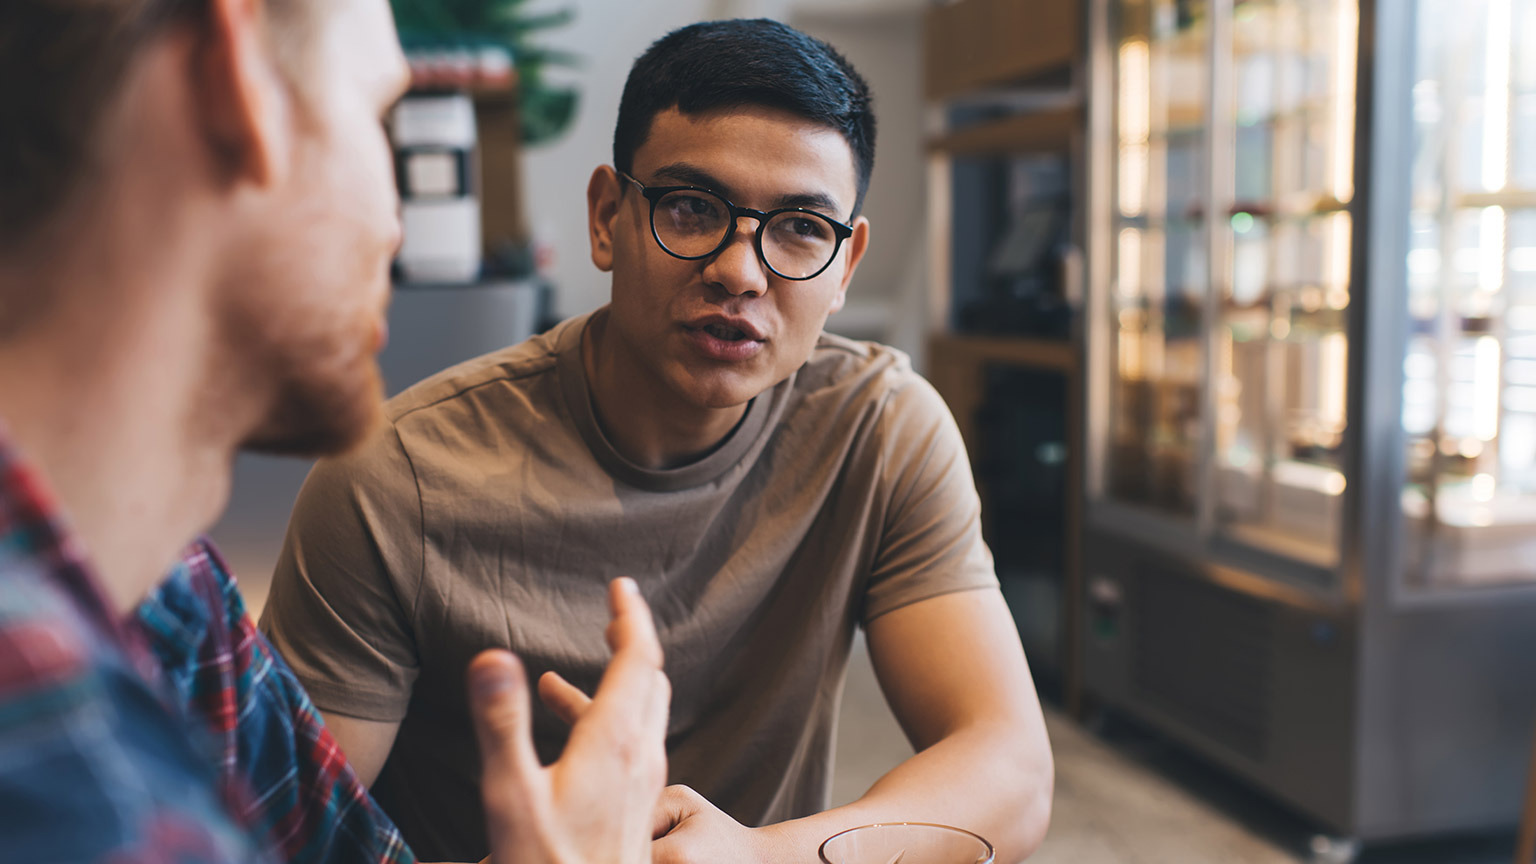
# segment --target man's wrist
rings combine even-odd
[[[836,833],[877,820],[863,818],[859,813],[844,807],[797,819],[765,826],[753,830],[759,840],[754,844],[757,849],[757,861],[770,864],[820,864],[819,850],[822,843]]]
[[[789,821],[752,829],[753,843],[753,860],[761,864],[816,864],[820,839],[814,839],[814,830],[799,824],[802,820]]]

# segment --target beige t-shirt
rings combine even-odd
[[[945,404],[899,351],[826,335],[796,374],[754,400],[731,437],[706,458],[675,470],[645,470],[614,451],[595,420],[580,356],[584,315],[533,339],[446,370],[390,400],[386,425],[358,453],[318,464],[299,495],[262,625],[322,710],[370,720],[403,722],[374,794],[424,860],[477,860],[487,852],[478,787],[478,758],[467,708],[465,666],[483,648],[507,647],[521,655],[532,680],[551,668],[591,693],[605,664],[606,583],[617,576],[634,576],[655,613],[674,693],[668,739],[670,782],[691,785],[742,823],[755,826],[811,814],[827,807],[836,715],[855,627],[901,606],[953,591],[996,588],[992,559],[980,536],[978,500],[960,437]],[[562,722],[540,705],[535,716],[536,746],[546,763],[557,757],[567,736]]]

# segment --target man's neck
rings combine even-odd
[[[643,370],[640,364],[627,357],[618,337],[607,332],[607,313],[605,309],[591,316],[581,342],[582,359],[599,425],[616,450],[627,459],[648,469],[676,468],[705,457],[727,439],[746,414],[747,405],[715,409],[686,404]]]
[[[241,418],[219,417],[220,407],[197,404],[205,395],[206,357],[201,355],[211,326],[194,304],[148,303],[133,300],[155,296],[142,280],[188,278],[188,272],[136,270],[86,255],[75,262],[97,266],[27,276],[28,284],[18,286],[15,272],[0,273],[0,290],[54,291],[62,303],[23,333],[0,341],[0,414],[23,458],[42,474],[100,577],[105,594],[118,612],[128,614],[163,577],[182,546],[213,523],[227,499],[234,440],[221,440],[221,429],[235,428]],[[89,277],[93,271],[98,281],[90,292],[71,291],[70,281]],[[101,284],[102,274],[133,274],[110,288]],[[108,308],[88,308],[93,301]]]

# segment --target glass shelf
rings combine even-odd
[[[1207,31],[1203,2],[1133,1],[1119,4],[1114,28],[1117,93],[1114,280],[1109,307],[1115,340],[1106,490],[1111,497],[1186,517],[1194,516],[1197,493],[1196,453],[1200,439],[1203,310],[1208,283],[1204,215],[1205,104],[1208,87]]]
[[[1354,73],[1359,22],[1353,0],[1256,0],[1236,5],[1233,18],[1233,128],[1232,213],[1223,229],[1231,260],[1222,282],[1213,363],[1216,529],[1223,538],[1325,568],[1337,565],[1346,481],[1340,456],[1345,428],[1348,367],[1347,314],[1350,299],[1351,219],[1346,208],[1353,194]]]

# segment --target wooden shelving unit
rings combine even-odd
[[[989,88],[1016,84],[1064,70],[1078,63],[1083,42],[1083,9],[1076,0],[964,0],[930,8],[925,24],[925,93],[930,100],[949,100]]]
[[[1069,342],[966,334],[940,333],[931,337],[928,348],[930,381],[945,398],[968,445],[977,440],[974,428],[974,415],[984,400],[984,372],[987,365],[1002,365],[1058,372],[1072,380],[1077,378],[1079,364],[1076,346]]]
[[[950,161],[956,158],[1000,158],[1047,153],[1083,153],[1085,73],[1084,5],[1078,0],[960,0],[929,8],[925,24],[925,91],[938,121],[929,139],[933,271],[930,304],[935,322],[950,321],[951,216]],[[1067,489],[1061,594],[1059,678],[1066,707],[1073,713],[1081,712],[1080,549],[1083,463],[1081,342],[940,330],[929,337],[928,377],[947,402],[974,459],[978,451],[977,415],[985,400],[987,368],[1001,366],[1058,373],[1065,377],[1067,397]],[[954,127],[949,122],[955,107],[967,108],[976,121]],[[1081,248],[1082,205],[1073,219],[1074,244]],[[1075,198],[1082,201],[1081,166],[1073,165]],[[988,537],[1007,527],[992,524],[984,511]],[[985,496],[989,478],[978,471],[977,481]],[[1080,278],[1079,268],[1067,267],[1068,279]],[[1081,296],[1080,288],[1071,287],[1068,296]]]
[[[1077,106],[1048,111],[1008,116],[998,120],[969,126],[937,136],[930,141],[929,150],[953,156],[971,156],[1017,154],[1037,152],[1066,152],[1071,149],[1074,138],[1082,128],[1083,118],[1081,110]]]

